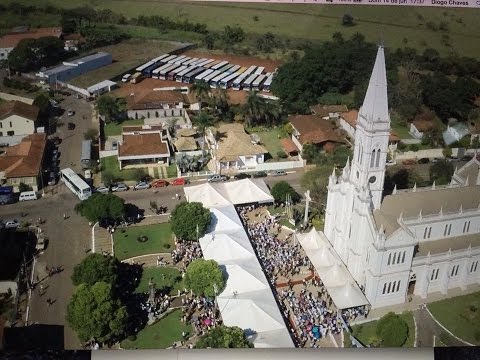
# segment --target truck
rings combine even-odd
[[[130,83],[135,84],[136,84],[142,81],[144,77],[143,76],[141,72],[136,72],[138,73],[133,74],[130,80]]]

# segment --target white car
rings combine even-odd
[[[112,192],[117,192],[126,191],[130,188],[125,184],[121,183],[113,185],[112,184],[112,189],[111,187]]]
[[[134,190],[148,189],[152,186],[149,183],[145,182],[141,182],[137,183],[134,187]]]
[[[74,116],[75,115],[75,111],[69,109],[67,112],[67,115],[70,116]]]
[[[100,186],[96,188],[95,191],[99,193],[108,193],[110,191],[109,187],[104,186]]]
[[[132,75],[128,73],[123,76],[121,81],[125,83],[129,81]]]
[[[7,228],[15,228],[19,227],[20,224],[19,223],[17,220],[8,220],[4,222],[4,227]]]

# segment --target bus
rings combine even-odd
[[[221,73],[217,70],[214,70],[213,72],[203,78],[203,82],[204,81],[207,83],[209,83],[211,79],[212,79],[219,75]]]
[[[256,75],[261,75],[263,72],[265,68],[266,67],[258,67],[258,68],[255,72]]]
[[[136,71],[139,72],[143,71],[145,69],[155,63],[152,61],[150,61],[136,68]]]
[[[182,81],[185,83],[192,83],[195,78],[195,76],[205,71],[205,69],[201,67],[199,67],[184,75]]]
[[[92,195],[92,191],[89,185],[78,175],[70,168],[66,168],[61,170],[60,174],[60,178],[71,191],[76,195],[77,195],[80,200],[86,200]]]
[[[4,205],[6,204],[13,203],[15,200],[13,190],[13,186],[0,186],[0,205]]]
[[[197,58],[192,58],[188,60],[181,65],[189,65],[197,61],[199,59]]]
[[[153,64],[149,66],[142,71],[142,74],[146,77],[152,77],[152,75],[153,71],[159,67],[159,65],[154,63]]]
[[[183,78],[183,76],[194,70],[197,67],[193,66],[187,66],[186,69],[183,70],[178,73],[177,73],[175,78],[176,82],[182,82]]]
[[[143,79],[144,78],[142,73],[140,72],[136,72],[138,73],[133,74],[130,80],[130,83],[135,84],[136,84],[142,81]]]
[[[237,78],[234,81],[232,87],[235,90],[240,90],[242,85],[242,83],[249,75],[253,73],[253,71],[258,67],[254,66],[251,66]]]
[[[210,81],[210,87],[213,88],[217,88],[218,86],[219,81],[226,77],[228,77],[230,74],[227,72],[223,72],[221,73]]]
[[[244,81],[243,85],[243,89],[246,90],[251,90],[251,87],[253,83],[258,76],[257,74],[253,73]]]
[[[181,65],[184,66],[192,59],[190,57],[186,57],[178,63]]]
[[[221,62],[220,62],[213,66],[212,69],[217,70],[226,65],[230,63],[227,61],[223,61]]]
[[[152,72],[152,78],[158,79],[160,71],[166,68],[171,66],[171,64],[167,63],[160,66],[154,70]]]
[[[266,92],[270,92],[270,89],[274,74],[270,74],[265,81],[263,85],[263,90]]]
[[[185,59],[188,57],[184,55],[180,56],[179,56],[175,59],[174,63],[177,64],[181,64],[183,61],[187,61]]]
[[[92,167],[91,151],[92,147],[92,140],[84,140],[82,143],[82,150],[80,162],[81,164],[82,170],[88,169]]]
[[[172,60],[177,58],[177,56],[175,55],[170,55],[170,56],[161,60],[163,61],[161,62],[168,63]]]
[[[204,65],[202,65],[204,68],[209,69],[214,69],[212,68],[220,62],[219,60],[215,60],[215,61],[208,63]]]
[[[182,71],[186,69],[187,67],[188,66],[181,65],[180,67],[168,73],[168,75],[167,79],[170,80],[175,81],[176,77],[177,74]]]
[[[266,75],[264,74],[262,74],[258,76],[252,84],[252,89],[255,90],[261,90],[263,83],[266,79]]]
[[[199,81],[202,80],[208,75],[214,71],[215,70],[209,69],[201,73],[195,77],[195,81]]]
[[[240,65],[234,65],[234,66],[227,70],[230,74],[236,73],[241,67]]]
[[[222,79],[219,83],[219,87],[223,89],[228,89],[233,84],[234,80],[240,76],[245,70],[241,70],[241,69],[237,71]]]
[[[194,63],[193,61],[190,65],[200,66],[199,65],[199,64],[204,62],[208,60],[207,58],[199,58],[201,59],[197,59]]]

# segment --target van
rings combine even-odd
[[[19,201],[23,201],[36,200],[38,199],[35,191],[28,191],[24,192],[21,192],[19,197]]]

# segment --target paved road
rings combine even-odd
[[[427,310],[421,308],[413,312],[415,319],[417,327],[417,347],[434,347],[434,335],[436,338],[436,342],[440,339],[445,342],[447,346],[467,346],[463,343],[450,335],[434,321],[427,311]]]

